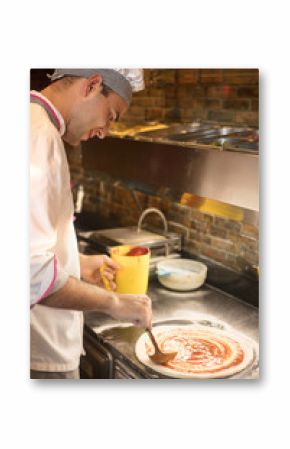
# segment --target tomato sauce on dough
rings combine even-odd
[[[228,336],[215,334],[214,330],[203,331],[203,330],[182,330],[178,329],[178,335],[176,331],[159,332],[156,336],[160,349],[165,352],[177,351],[177,355],[174,360],[167,363],[166,366],[178,372],[185,373],[199,374],[214,373],[240,365],[244,359],[244,352],[238,341]],[[148,346],[147,353],[151,352],[152,348]]]

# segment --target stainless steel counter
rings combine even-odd
[[[155,278],[150,284],[148,294],[152,298],[153,318],[153,325],[160,322],[170,320],[182,320],[193,321],[197,319],[204,319],[222,322],[227,326],[234,328],[234,330],[242,333],[247,337],[253,340],[254,344],[258,349],[259,331],[259,316],[258,309],[218,290],[206,285],[194,292],[179,293],[167,290],[161,286]],[[118,323],[109,317],[104,315],[90,312],[85,315],[85,320],[86,324],[97,336],[99,340],[105,344],[125,361],[129,362],[132,367],[149,377],[157,378],[164,377],[159,375],[155,375],[142,365],[135,356],[135,345],[137,340],[144,330],[133,326],[128,323]],[[258,378],[258,352],[257,350],[255,362],[251,368],[243,372],[232,377],[237,378],[250,379],[254,379]]]

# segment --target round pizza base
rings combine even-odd
[[[209,373],[186,373],[178,371],[172,368],[154,363],[149,357],[146,350],[146,342],[150,345],[152,344],[147,333],[143,333],[136,342],[135,351],[137,357],[141,363],[153,370],[167,377],[185,379],[205,379],[224,378],[232,376],[240,372],[246,368],[252,363],[254,356],[253,347],[250,340],[247,339],[242,335],[236,332],[229,330],[226,331],[214,328],[215,329],[204,326],[188,325],[180,327],[171,325],[172,326],[160,326],[153,329],[154,336],[161,331],[165,332],[175,330],[177,335],[179,331],[183,332],[187,329],[190,330],[207,332],[211,336],[215,335],[218,337],[223,337],[230,338],[238,342],[244,353],[244,357],[241,363],[217,372]]]

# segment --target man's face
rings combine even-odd
[[[102,80],[97,75],[96,80],[83,80],[76,90],[77,94],[77,99],[70,111],[70,118],[66,124],[66,131],[63,137],[65,141],[72,145],[77,145],[81,142],[96,136],[102,139],[106,136],[110,128],[111,122],[118,121],[128,108],[128,105],[123,98],[114,92],[109,92],[108,96],[105,96],[101,93],[102,89]]]

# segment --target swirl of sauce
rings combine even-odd
[[[184,373],[200,374],[213,373],[228,369],[234,366],[238,366],[244,360],[244,352],[239,342],[234,339],[230,336],[217,334],[212,330],[182,330],[178,329],[178,331],[167,331],[157,333],[156,338],[161,351],[167,352],[176,351],[177,353],[176,358],[166,364],[167,367],[179,372]],[[147,347],[147,353],[152,353],[152,347]]]

